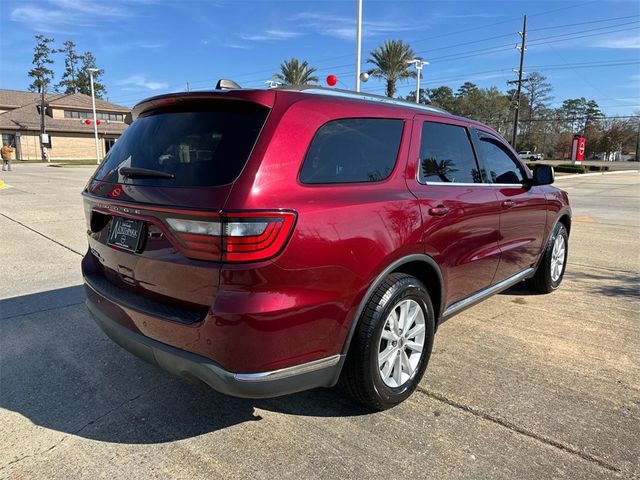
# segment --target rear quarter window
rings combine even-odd
[[[165,109],[142,116],[135,120],[109,151],[95,175],[95,179],[107,182],[166,187],[200,187],[224,185],[233,182],[238,176],[244,167],[268,115],[269,109],[256,104],[237,102],[213,102],[208,105],[186,105],[177,109]],[[119,174],[119,168],[123,166],[156,170],[173,174],[175,178],[147,178],[129,179]]]
[[[388,178],[395,166],[400,145],[404,122],[400,119],[360,118],[356,119],[341,119],[328,122],[317,131],[312,141],[304,161],[299,177],[300,181],[305,184],[323,184],[375,182]]]

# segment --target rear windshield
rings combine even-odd
[[[217,102],[210,105],[152,112],[135,120],[109,151],[94,178],[107,182],[166,187],[196,187],[224,185],[234,181],[243,169],[270,110],[255,104],[235,102]],[[119,167],[130,167],[154,170],[173,174],[175,178],[125,178],[118,172]]]

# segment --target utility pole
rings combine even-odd
[[[43,162],[48,161],[48,154],[46,157],[45,154],[44,136],[45,134],[45,86],[46,84],[43,78],[41,78],[40,93],[41,93],[40,100],[40,137],[41,159]]]
[[[420,86],[421,72],[424,66],[429,64],[429,62],[416,58],[413,59],[406,62],[415,66],[417,74],[416,92],[415,103],[419,104],[420,92]]]
[[[357,11],[356,50],[356,63],[355,86],[355,91],[360,93],[360,84],[361,80],[360,76],[361,72],[361,48],[362,26],[362,0],[357,0]]]
[[[523,78],[524,60],[526,48],[526,30],[527,18],[525,14],[523,18],[523,29],[520,33],[521,37],[521,46],[519,47],[520,53],[520,60],[518,74],[518,80],[509,82],[510,84],[517,83],[516,105],[515,110],[513,132],[511,144],[513,148],[517,150],[516,145],[518,127],[521,91],[523,81],[528,80]]]
[[[635,160],[636,162],[640,162],[640,156],[638,156],[638,154],[640,150],[640,117],[638,120],[638,135],[636,138],[636,156]]]

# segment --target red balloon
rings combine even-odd
[[[99,125],[102,123],[100,119],[98,119],[97,121],[96,119],[96,124]]]
[[[91,120],[87,119],[83,122],[87,125],[90,125],[91,124]]]
[[[337,82],[337,76],[332,74],[331,74],[326,77],[326,83],[330,86],[335,86]]]

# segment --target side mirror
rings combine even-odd
[[[533,174],[532,185],[537,186],[545,185],[549,185],[553,183],[555,179],[555,175],[553,166],[542,164],[536,164],[533,170]]]

